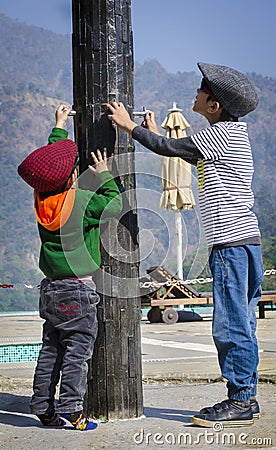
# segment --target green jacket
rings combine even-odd
[[[35,192],[35,210],[38,222],[38,227],[41,243],[39,266],[46,277],[53,278],[78,277],[91,274],[98,268],[101,262],[100,247],[100,224],[106,222],[120,213],[122,206],[122,199],[116,183],[110,172],[106,171],[98,174],[98,178],[100,186],[96,193],[88,190],[78,189],[70,189],[64,193],[44,198],[39,193]],[[49,144],[65,138],[69,135],[66,130],[54,128],[49,138]]]

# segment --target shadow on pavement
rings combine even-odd
[[[3,411],[13,412],[20,413],[30,413],[30,407],[29,409],[30,400],[30,396],[18,395],[4,392],[6,393],[0,393],[0,409]]]
[[[30,402],[30,397],[26,396],[10,394],[11,393],[0,393],[0,423],[19,427],[27,427],[36,426],[39,424],[38,419],[36,420],[33,415],[30,414],[29,404]]]
[[[4,413],[0,411],[0,424],[8,425],[27,428],[28,427],[38,426],[39,425],[39,421],[29,415],[20,414],[16,413],[4,412]]]
[[[148,407],[144,407],[144,415],[148,418],[155,418],[174,421],[187,423],[191,423],[190,419],[195,413],[196,415],[196,411],[186,410],[164,409]]]

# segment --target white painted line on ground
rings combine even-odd
[[[175,341],[163,340],[153,339],[142,337],[141,342],[145,345],[150,345],[162,347],[166,347],[178,349],[183,349],[197,351],[217,354],[216,346],[211,344],[211,345],[196,343],[187,343],[189,342],[184,343]]]
[[[217,355],[213,354],[214,355],[198,356],[183,357],[165,358],[159,358],[153,359],[155,358],[147,359],[143,359],[143,363],[166,362],[178,361],[187,360],[194,360],[210,358],[217,358]]]

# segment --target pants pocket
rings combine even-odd
[[[214,273],[214,272],[220,268],[223,269],[227,269],[228,255],[227,251],[228,249],[226,248],[224,249],[213,249],[209,258],[209,265],[213,275]]]
[[[79,297],[79,293],[77,290],[73,293],[71,290],[69,298],[68,296],[68,292],[59,292],[59,294],[54,296],[54,304],[56,316],[63,321],[70,320],[82,316],[83,312],[82,309],[82,305]]]
[[[90,307],[94,307],[100,302],[100,298],[99,296],[96,292],[92,292],[88,294],[89,304],[92,306]]]
[[[218,255],[223,266],[225,269],[227,266],[227,249],[225,249],[224,255],[223,252],[220,250],[218,250]]]

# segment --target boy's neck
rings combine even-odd
[[[238,119],[235,120],[230,118],[228,119],[224,117],[222,117],[223,115],[221,110],[220,110],[216,112],[218,113],[211,114],[205,113],[207,114],[202,114],[208,121],[210,125],[214,125],[214,124],[222,121],[233,122],[238,121]]]
[[[213,125],[218,122],[221,121],[220,114],[207,114],[203,116],[206,118],[210,125]]]

